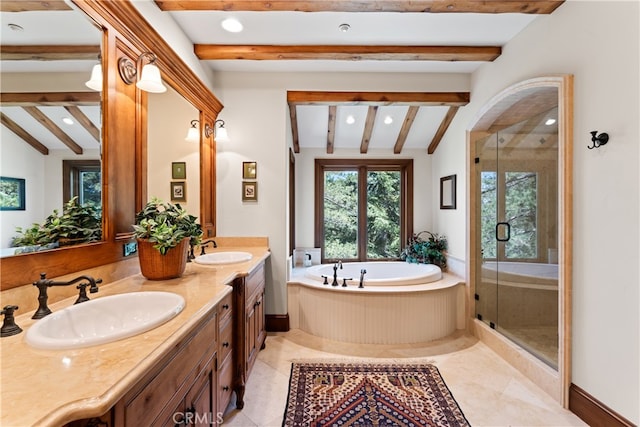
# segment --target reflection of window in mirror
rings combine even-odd
[[[101,165],[99,160],[63,160],[63,202],[65,203],[74,197],[78,196],[78,201],[81,205],[88,204],[99,207],[101,206]]]

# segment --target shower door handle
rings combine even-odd
[[[510,225],[508,222],[500,222],[496,224],[495,233],[496,240],[500,242],[508,242],[510,239],[511,232]],[[502,238],[500,236],[500,227],[505,225],[506,229],[506,234],[505,232],[506,237]]]

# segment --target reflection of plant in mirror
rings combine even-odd
[[[97,241],[101,239],[101,212],[91,204],[79,205],[76,196],[64,204],[62,216],[55,208],[52,214],[48,216],[43,224],[34,223],[31,227],[23,229],[19,227],[15,228],[18,235],[13,238],[12,246],[40,246],[34,250],[50,249],[57,246]]]
[[[408,243],[401,255],[402,259],[408,262],[435,264],[445,271],[446,265],[446,259],[444,252],[447,248],[447,242],[446,237],[435,234],[428,231],[423,231],[414,235],[408,239]],[[425,240],[421,234],[428,234],[429,237]]]
[[[187,213],[179,204],[166,203],[156,198],[153,198],[141,211],[136,214],[136,224],[133,226],[135,237],[141,239],[147,239],[155,244],[154,247],[164,254],[170,249],[178,245],[185,237],[189,237],[191,246],[199,244],[203,233],[200,225],[196,221],[196,217]]]

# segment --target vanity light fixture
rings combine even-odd
[[[189,142],[193,142],[195,143],[199,142],[200,137],[199,134],[199,129],[197,128],[198,120],[192,120],[190,123],[191,125],[186,136],[185,141]]]
[[[102,91],[103,81],[102,66],[101,64],[97,64],[93,66],[90,79],[84,84],[91,89],[98,92]]]
[[[151,52],[143,52],[137,59],[135,63],[127,57],[121,57],[118,61],[118,67],[121,78],[127,84],[131,84],[135,83],[138,88],[145,91],[153,93],[164,93],[167,89],[162,82],[160,71],[155,62],[157,59],[156,55]],[[149,61],[141,70],[139,79],[137,79],[138,75],[138,70],[145,56]]]
[[[214,122],[213,128],[206,123],[205,124],[205,135],[208,139],[211,135],[215,133],[214,137],[216,141],[224,142],[228,142],[229,140],[228,134],[226,128],[224,127],[225,123],[223,119],[219,119]]]

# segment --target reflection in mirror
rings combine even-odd
[[[187,210],[189,214],[199,217],[200,213],[200,146],[199,139],[194,141],[186,141],[185,136],[193,120],[198,120],[200,111],[169,86],[167,92],[158,94],[154,93],[148,93],[148,111],[147,154],[148,158],[147,171],[147,196],[149,201],[154,197],[174,203],[178,203]]]
[[[90,77],[101,78],[95,66],[100,64],[102,32],[82,11],[73,9],[65,3],[51,3],[52,9],[43,10],[41,2],[22,2],[18,12],[9,7],[17,2],[8,2],[0,14],[2,24],[1,35],[0,80],[2,125],[0,139],[0,175],[25,180],[25,210],[0,211],[0,256],[13,255],[16,249],[10,247],[14,237],[25,235],[16,232],[16,228],[33,229],[33,224],[43,224],[56,209],[60,216],[69,200],[76,200],[84,204],[89,203],[98,216],[97,223],[100,228],[101,196],[101,101],[100,84],[92,90],[86,84]],[[39,10],[26,10],[31,6],[37,6]],[[58,246],[57,239],[51,246]]]

